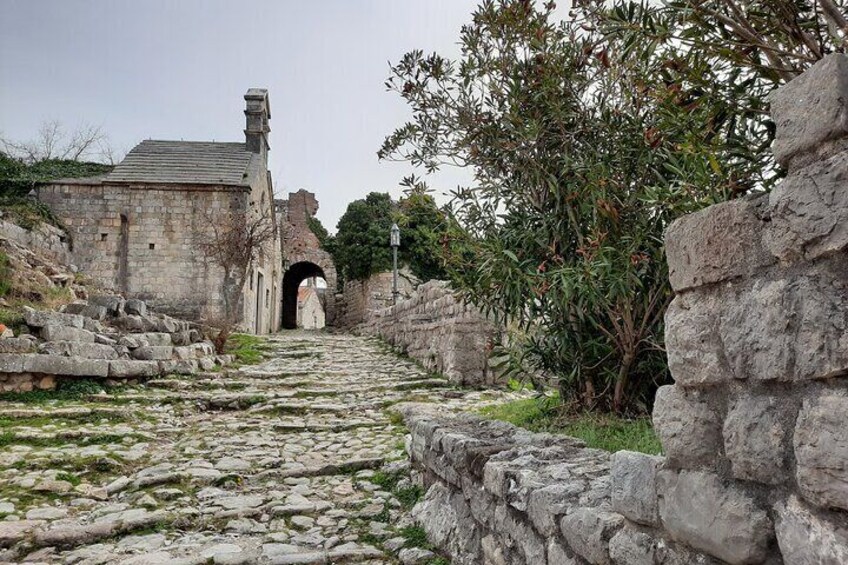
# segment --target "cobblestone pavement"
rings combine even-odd
[[[446,563],[421,548],[420,532],[411,526],[407,511],[420,491],[409,481],[403,448],[404,430],[392,416],[391,405],[404,400],[433,401],[462,410],[514,398],[511,392],[458,390],[407,360],[398,358],[377,341],[347,335],[295,331],[270,338],[264,363],[232,371],[150,381],[143,387],[125,388],[80,399],[20,403],[0,402],[0,562],[82,563],[86,564],[231,563],[303,564],[322,563]]]

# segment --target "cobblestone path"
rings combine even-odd
[[[414,545],[422,543],[407,515],[417,492],[406,476],[403,429],[391,416],[390,405],[403,400],[434,401],[463,410],[511,398],[513,393],[458,390],[407,360],[398,358],[376,341],[345,335],[293,332],[270,338],[267,361],[240,370],[150,381],[146,385],[70,400],[17,403],[0,402],[0,562],[82,563],[86,564],[231,563],[303,564],[322,563],[442,563]]]

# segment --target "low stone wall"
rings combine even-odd
[[[338,311],[336,325],[343,328],[353,328],[367,321],[370,316],[375,312],[391,306],[393,299],[392,289],[393,281],[393,272],[384,272],[375,274],[365,280],[354,280],[346,282],[342,293],[337,302]],[[398,299],[401,301],[409,299],[421,282],[407,269],[399,271],[398,284]]]
[[[848,56],[831,55],[772,95],[772,112],[777,128],[775,155],[790,173],[770,194],[720,204],[677,220],[667,231],[666,243],[671,283],[677,295],[666,314],[666,346],[674,385],[659,388],[652,417],[665,454],[664,458],[622,451],[611,456],[580,448],[574,441],[518,431],[506,425],[428,415],[405,409],[411,436],[409,454],[430,487],[416,513],[433,541],[459,564],[592,564],[643,565],[703,563],[812,565],[848,563]]]
[[[393,306],[372,312],[355,331],[361,334],[379,336],[428,368],[444,375],[453,382],[466,385],[494,384],[495,376],[488,363],[492,345],[496,337],[496,327],[474,307],[457,299],[445,281],[431,281],[422,285],[407,299]]]
[[[432,405],[399,405],[410,432],[406,449],[428,492],[414,510],[414,518],[426,529],[429,540],[448,554],[454,565],[572,565],[588,563],[626,565],[655,564],[714,564],[719,562],[671,540],[647,535],[648,528],[630,523],[614,509],[633,508],[635,513],[650,516],[653,509],[621,502],[620,491],[633,487],[650,491],[650,476],[631,474],[611,480],[611,460],[609,452],[588,448],[579,439],[533,433],[502,422],[488,421],[472,415],[441,415]],[[620,451],[615,457],[650,462],[652,470],[662,458]]]

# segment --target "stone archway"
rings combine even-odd
[[[293,329],[297,327],[297,298],[298,288],[302,281],[311,277],[321,277],[326,281],[327,289],[324,296],[326,326],[333,326],[335,318],[335,294],[337,290],[337,274],[331,255],[321,247],[319,240],[310,227],[310,223],[318,208],[318,203],[313,194],[304,190],[289,194],[289,199],[276,201],[283,237],[283,253],[285,258],[282,297],[282,329]]]

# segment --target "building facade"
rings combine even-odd
[[[245,143],[197,142],[145,140],[138,145],[107,175],[95,178],[53,181],[38,188],[38,196],[69,229],[76,265],[99,286],[147,301],[155,310],[190,319],[214,322],[224,315],[224,269],[203,251],[218,227],[228,222],[251,221],[260,216],[279,227],[274,203],[272,179],[268,167],[270,105],[266,89],[250,89],[245,96]],[[279,329],[281,316],[282,266],[282,235],[277,233],[260,248],[242,291],[242,330],[252,333],[270,333]]]

